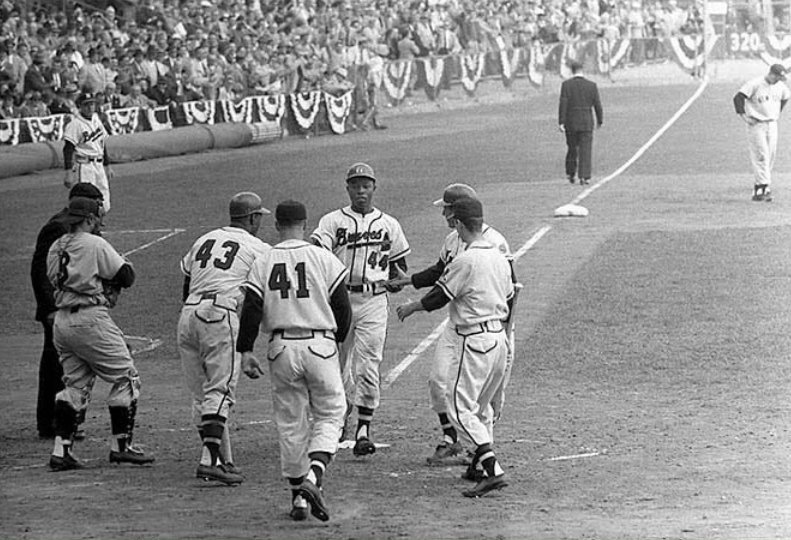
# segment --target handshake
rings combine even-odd
[[[375,283],[377,287],[384,287],[389,293],[396,293],[401,291],[405,285],[411,284],[411,277],[399,267],[395,266],[395,269],[398,275],[387,280],[382,280]]]

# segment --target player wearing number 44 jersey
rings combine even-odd
[[[388,292],[397,292],[402,288],[390,286],[386,280],[398,276],[396,268],[407,269],[406,257],[410,249],[401,227],[396,219],[373,206],[373,196],[377,185],[373,169],[365,163],[355,163],[346,173],[347,192],[351,202],[349,206],[329,213],[321,218],[311,237],[312,243],[330,250],[345,264],[350,274],[348,287],[353,316],[349,336],[341,346],[341,365],[347,397],[347,420],[353,404],[357,406],[358,420],[353,455],[361,456],[374,453],[376,448],[371,438],[370,423],[380,401],[380,369],[386,337],[388,312]]]
[[[248,277],[237,350],[242,353],[242,366],[248,376],[255,379],[264,373],[261,364],[252,353],[260,322],[270,335],[267,356],[273,391],[274,414],[280,441],[281,468],[292,487],[292,520],[305,520],[309,504],[312,516],[323,521],[330,519],[322,492],[323,474],[337,450],[346,406],[340,370],[337,342],[343,340],[348,332],[351,313],[345,282],[348,272],[341,262],[329,252],[303,241],[307,216],[304,205],[295,201],[286,201],[277,206],[275,217],[280,240],[267,254],[256,259]]]
[[[231,485],[241,483],[244,479],[234,464],[229,434],[226,423],[235,400],[235,392],[240,370],[240,355],[235,352],[236,339],[239,332],[239,322],[237,314],[243,299],[242,285],[256,257],[266,254],[271,247],[255,236],[259,229],[263,215],[270,212],[262,206],[260,197],[254,193],[244,192],[234,196],[229,203],[230,225],[213,230],[198,238],[181,262],[181,268],[184,274],[183,306],[177,329],[177,340],[186,384],[193,397],[192,406],[193,417],[203,444],[201,457],[196,476],[208,480],[214,480]]]

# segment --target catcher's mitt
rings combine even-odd
[[[120,297],[121,288],[119,285],[111,280],[102,280],[103,288],[103,293],[107,301],[107,305],[111,308],[115,307],[118,301],[119,295]]]

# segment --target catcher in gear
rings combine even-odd
[[[57,471],[82,468],[83,464],[71,453],[78,415],[87,408],[96,376],[111,384],[108,400],[112,433],[109,461],[115,463],[149,464],[155,460],[132,444],[140,385],[139,375],[121,331],[109,315],[110,302],[105,295],[104,281],[108,280],[123,288],[129,288],[135,281],[135,269],[105,239],[96,234],[103,225],[104,212],[98,201],[83,197],[70,199],[66,221],[69,231],[52,244],[47,257],[47,274],[55,290],[55,304],[58,309],[54,322],[54,343],[59,355],[64,374],[64,389],[56,395],[54,412],[55,422],[55,442],[48,466]]]
[[[97,112],[98,98],[95,94],[83,93],[76,99],[77,114],[71,115],[70,120],[64,130],[64,137],[63,158],[65,171],[64,182],[65,187],[70,189],[75,183],[86,182],[94,185],[101,191],[103,198],[103,205],[105,212],[109,212],[111,206],[110,199],[109,180],[114,174],[109,165],[109,157],[107,152],[106,141],[109,136]]]

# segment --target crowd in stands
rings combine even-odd
[[[141,0],[133,11],[120,5],[93,10],[70,4],[65,11],[50,8],[21,11],[19,2],[0,0],[0,119],[72,112],[78,92],[103,94],[103,108],[151,107],[201,99],[239,99],[247,96],[321,89],[335,93],[379,83],[384,62],[430,55],[442,55],[528,46],[536,40],[546,44],[568,40],[662,37],[697,31],[702,21],[694,3],[683,9],[675,0],[355,0],[186,0]]]

